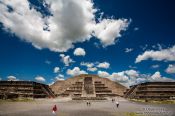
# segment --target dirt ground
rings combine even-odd
[[[87,107],[86,101],[72,101],[69,99],[56,98],[58,99],[41,99],[28,102],[0,102],[0,116],[53,116],[52,111],[52,107],[57,104],[58,111],[56,112],[56,116],[133,116],[143,115],[148,116],[175,116],[175,104],[153,104],[139,103],[128,101],[124,99],[120,99],[118,100],[120,104],[118,109],[116,106],[115,101],[114,104],[111,100],[101,101],[91,101],[91,105]],[[131,112],[136,112],[132,115]]]

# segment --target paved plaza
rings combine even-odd
[[[68,99],[62,99],[56,98],[58,99],[49,99],[37,100],[29,102],[1,102],[0,105],[0,116],[53,116],[52,112],[52,108],[56,103],[58,110],[56,113],[56,116],[131,116],[129,115],[132,111],[138,114],[143,114],[146,116],[151,112],[156,116],[175,116],[175,111],[174,113],[175,105],[173,104],[153,104],[139,103],[128,101],[124,99],[119,99],[119,104],[120,102],[119,108],[117,108],[115,103],[114,102],[113,104],[111,100],[101,101],[91,101],[91,105],[87,107],[86,101],[72,101]]]

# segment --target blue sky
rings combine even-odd
[[[99,75],[121,83],[127,86],[140,82],[151,81],[172,81],[175,77],[175,10],[174,4],[173,0],[131,0],[92,0],[72,0],[64,1],[60,0],[39,2],[33,0],[25,1],[18,0],[14,1],[2,0],[0,4],[0,76],[1,80],[15,79],[20,80],[29,80],[38,81],[43,83],[50,84],[57,80],[61,80],[80,74],[86,73]]]

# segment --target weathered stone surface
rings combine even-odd
[[[175,99],[175,82],[145,82],[147,83],[142,83],[137,85],[131,86],[130,89],[128,89],[125,93],[124,97],[132,99],[139,99],[150,100],[148,99],[153,100],[153,99],[156,100],[164,100]]]
[[[127,88],[124,86],[116,82],[114,82],[106,78],[102,78],[96,75],[84,74],[70,78],[64,81],[58,81],[54,83],[54,84],[50,86],[51,88],[57,96],[64,96],[81,97],[83,98],[88,97],[100,97],[117,96],[123,96],[124,90],[125,92]]]
[[[51,90],[48,85],[43,84],[31,81],[0,81],[0,99],[7,99],[20,98],[18,97],[23,98],[42,98],[51,97],[55,97],[55,96]]]

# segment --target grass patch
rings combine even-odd
[[[130,113],[126,113],[126,116],[139,116],[137,114],[133,112],[128,112]]]
[[[141,99],[129,99],[130,101],[139,102],[145,102],[145,100]]]
[[[144,115],[140,115],[134,112],[118,112],[114,114],[111,115],[118,116],[142,116]]]
[[[156,101],[151,100],[150,103],[165,104],[175,104],[175,100],[168,100]]]

